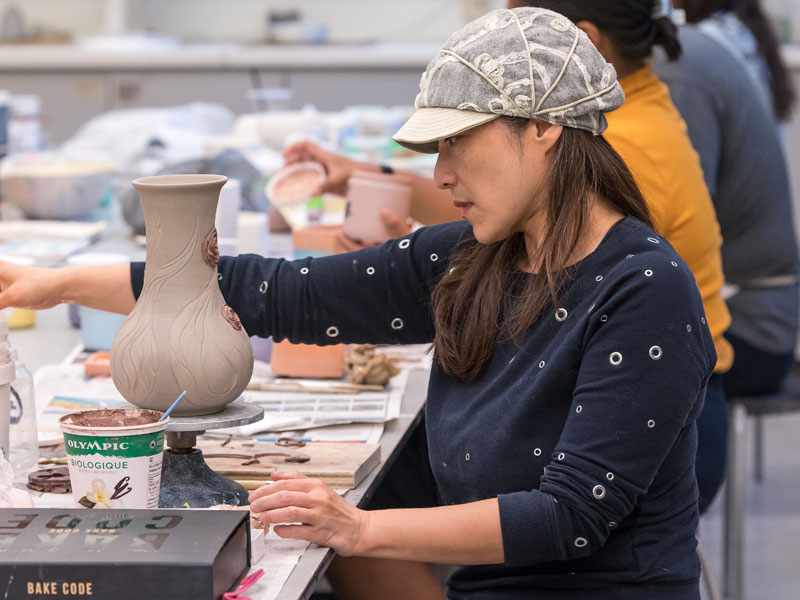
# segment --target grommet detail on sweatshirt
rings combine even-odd
[[[434,253],[430,255],[430,260],[433,262],[435,262],[439,260],[438,254]]]
[[[706,324],[706,320],[705,317],[701,317],[701,322],[704,326]]]
[[[400,249],[406,249],[408,248],[410,244],[410,240],[406,239],[400,241],[398,245]]]
[[[604,498],[606,494],[606,491],[603,485],[595,485],[592,491],[594,497],[599,500]]]
[[[647,423],[648,428],[652,428],[651,429],[655,427],[655,421],[651,419]]]
[[[565,455],[563,452],[558,454],[557,458],[559,461],[563,461],[565,459]]]
[[[339,331],[337,327],[333,326],[332,326],[327,329],[326,334],[330,337],[334,338],[338,336],[339,335]]]
[[[540,361],[539,365],[538,365],[540,369],[544,368],[544,367],[546,364],[544,360],[543,360],[541,361]]]
[[[632,254],[630,254],[626,256],[626,260],[632,258],[633,258],[634,255]]]
[[[622,357],[621,353],[617,352],[613,352],[609,357],[609,363],[613,366],[617,366],[621,364],[622,362]]]
[[[373,267],[369,267],[366,269],[366,273],[371,276],[375,274],[375,268]]]
[[[260,285],[259,287],[259,291],[262,295],[266,294],[268,287],[268,283],[267,281],[263,281]]]
[[[609,528],[613,528],[617,526],[617,523],[613,521],[612,521],[608,523]]]
[[[653,271],[649,269],[648,269],[644,271],[644,275],[647,277],[652,277],[653,273]]]
[[[602,281],[603,280],[603,276],[601,275],[599,275],[594,279],[598,282]]]
[[[663,352],[660,346],[655,345],[650,348],[649,353],[650,358],[654,360],[658,360],[662,357],[663,353]]]
[[[468,451],[465,455],[465,459],[467,462],[471,460],[470,459],[471,457],[469,452]]]
[[[391,323],[391,325],[392,329],[397,330],[403,329],[404,324],[401,318],[395,318]]]
[[[610,472],[609,471],[606,475],[606,477],[608,481],[612,481],[614,478],[614,474]]]
[[[678,267],[678,263],[675,261],[671,261],[671,265],[674,267]]]
[[[300,273],[304,275],[309,273],[309,268],[305,267],[304,267],[300,269]]]
[[[563,308],[559,308],[555,313],[555,319],[559,322],[564,322],[566,319],[568,315],[568,311],[567,310]]]
[[[692,331],[692,328],[690,324],[687,324],[686,328],[688,333]]]
[[[581,413],[583,409],[581,404],[576,407],[576,413],[579,414]]]
[[[218,273],[217,276],[218,281],[222,281],[223,277],[222,273]]]
[[[657,244],[661,243],[660,242],[657,238],[651,237],[646,238],[652,243]]]
[[[579,537],[575,539],[574,543],[575,547],[580,548],[582,548],[588,545],[588,541],[583,537]]]
[[[540,448],[535,448],[533,452],[534,456],[541,456],[542,452]]]
[[[608,317],[607,315],[603,315],[600,317],[600,321],[604,323],[608,321]]]

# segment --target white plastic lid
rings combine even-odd
[[[0,385],[9,384],[14,381],[16,374],[15,364],[8,349],[0,348]]]

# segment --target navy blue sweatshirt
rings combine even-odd
[[[698,519],[695,473],[696,421],[716,358],[694,277],[668,243],[636,219],[627,218],[615,224],[595,251],[580,262],[558,305],[539,317],[521,340],[498,343],[488,368],[472,383],[460,383],[434,366],[429,386],[426,413],[430,465],[443,503],[456,504],[498,497],[505,564],[461,567],[449,580],[450,598],[517,598],[682,600],[699,598],[695,531]],[[439,278],[448,276],[448,258],[470,227],[464,222],[421,229],[406,237],[350,254],[290,261],[247,255],[219,260],[220,289],[249,334],[316,344],[363,342],[394,344],[431,342],[434,334],[430,296]],[[132,264],[132,282],[137,298],[142,286],[143,263]]]

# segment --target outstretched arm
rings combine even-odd
[[[94,266],[70,267],[53,269],[23,266],[0,261],[0,308],[15,307],[37,309],[46,309],[61,303],[71,303],[116,313],[127,314],[133,309],[135,302],[131,281],[129,264]]]

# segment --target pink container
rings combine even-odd
[[[350,238],[366,244],[375,244],[382,243],[393,237],[384,225],[380,212],[385,208],[394,212],[402,220],[409,218],[412,194],[411,186],[403,176],[361,171],[356,171],[349,179],[347,193],[347,211],[343,227],[343,233]]]

